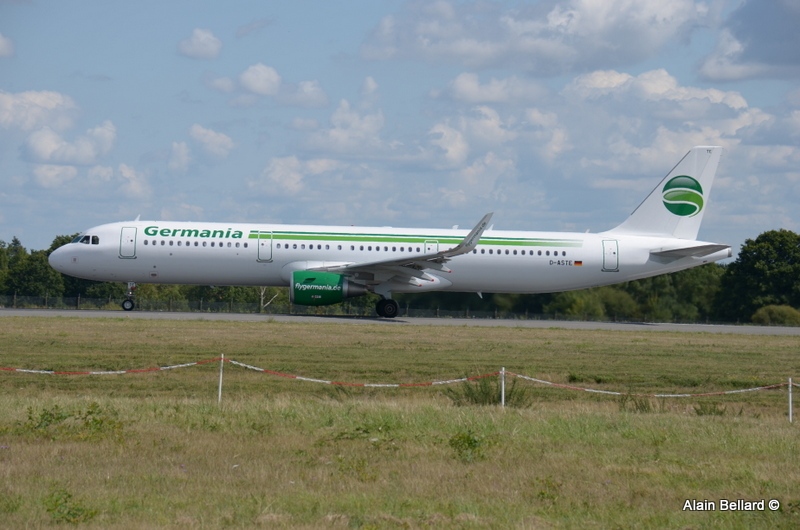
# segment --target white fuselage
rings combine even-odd
[[[58,271],[90,280],[169,284],[289,286],[292,271],[335,265],[363,263],[429,254],[456,246],[467,233],[464,229],[406,229],[363,227],[150,221],[133,221],[101,225],[86,231],[74,241],[53,252],[49,261]],[[698,258],[661,259],[651,254],[653,250],[685,245],[687,240],[635,235],[486,230],[474,251],[449,259],[444,270],[426,269],[427,281],[419,283],[392,283],[391,292],[416,292],[442,290],[463,292],[528,293],[556,292],[617,283],[680,270],[730,257],[729,248]],[[363,280],[374,284],[393,281],[391,271],[380,271]]]

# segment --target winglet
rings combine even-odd
[[[442,253],[443,257],[451,257],[468,253],[475,249],[484,232],[487,228],[493,214],[492,212],[486,214],[461,242],[455,247]]]

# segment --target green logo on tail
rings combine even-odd
[[[698,181],[689,176],[676,176],[667,182],[662,191],[663,202],[666,208],[672,213],[679,216],[690,217],[698,214],[703,208],[704,204],[702,188]]]

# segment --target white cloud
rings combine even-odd
[[[152,190],[144,173],[136,171],[133,167],[123,163],[118,166],[118,173],[122,180],[121,190],[126,197],[137,199],[143,199],[151,196]]]
[[[301,161],[295,156],[277,157],[271,159],[261,174],[260,179],[249,183],[250,188],[268,195],[285,195],[292,196],[297,195],[306,189],[306,177],[322,175],[336,170],[341,167],[341,163],[331,159],[314,159],[306,161]]]
[[[284,86],[280,99],[282,102],[296,106],[309,108],[310,107],[320,107],[328,105],[328,97],[317,80],[313,81],[302,81],[295,87]]]
[[[291,128],[300,131],[311,131],[315,130],[319,127],[319,123],[315,119],[311,118],[305,118],[295,117],[291,123]]]
[[[52,91],[29,91],[18,93],[9,93],[0,91],[0,126],[7,128],[17,128],[23,131],[29,131],[40,127],[47,126],[56,130],[64,130],[72,125],[72,117],[77,109],[75,102],[68,96]]]
[[[544,112],[536,108],[526,109],[525,115],[526,120],[534,129],[531,133],[534,148],[539,156],[548,163],[552,163],[562,154],[574,148],[570,140],[570,135],[567,128],[561,124],[557,114],[550,112]]]
[[[536,99],[544,95],[545,91],[538,83],[519,79],[513,76],[505,79],[493,79],[482,85],[476,73],[461,73],[450,83],[450,93],[454,99],[471,103],[499,103],[523,101]]]
[[[359,152],[374,155],[376,150],[384,147],[379,137],[380,132],[384,125],[384,117],[381,111],[361,114],[352,108],[347,100],[341,100],[340,104],[331,116],[331,128],[314,133],[309,140],[311,146],[320,149],[341,152]]]
[[[274,68],[258,63],[247,68],[239,77],[240,82],[243,88],[252,93],[263,96],[273,96],[278,94],[281,86],[281,77]]]
[[[631,63],[653,56],[677,35],[686,34],[703,24],[710,14],[707,6],[688,0],[676,0],[669,2],[643,2],[639,0],[620,0],[613,2],[597,0],[571,0],[526,6],[472,2],[457,3],[445,1],[407,3],[400,13],[384,17],[362,45],[361,52],[365,58],[379,60],[406,58],[459,63],[474,68],[494,68],[506,66],[533,71],[540,75],[550,75],[588,67],[610,67]]]
[[[116,137],[116,128],[111,121],[107,120],[97,127],[87,130],[85,135],[79,137],[73,142],[66,141],[59,134],[49,127],[44,127],[30,134],[25,143],[28,155],[37,162],[65,164],[87,165],[94,164],[98,158],[108,153],[113,147]]]
[[[747,78],[755,76],[764,72],[764,67],[756,64],[743,64],[739,62],[739,58],[744,50],[744,46],[727,30],[722,30],[716,48],[713,53],[709,55],[700,67],[700,73],[708,79],[721,80],[727,81]]]
[[[235,82],[228,77],[216,77],[214,78],[210,78],[206,80],[206,85],[214,90],[224,93],[229,93],[234,91],[236,87]]]
[[[361,93],[362,97],[371,97],[377,92],[378,88],[378,84],[373,77],[367,76],[362,84]]]
[[[53,189],[61,187],[76,177],[78,172],[76,168],[72,166],[66,165],[38,164],[33,167],[34,179],[38,185],[44,188]]]
[[[263,19],[258,19],[248,24],[238,27],[236,33],[236,37],[241,38],[250,34],[257,33],[271,24],[271,20],[267,18],[261,18]]]
[[[234,146],[233,140],[228,136],[223,133],[219,133],[207,128],[202,127],[198,124],[195,124],[190,127],[189,133],[192,139],[200,143],[205,151],[217,157],[222,158],[226,158]]]
[[[188,57],[198,59],[213,59],[218,56],[223,43],[208,29],[195,28],[190,37],[179,42],[178,48],[181,54]]]
[[[493,193],[499,191],[495,189],[497,181],[502,178],[512,177],[516,174],[516,169],[513,160],[501,158],[493,152],[489,151],[482,157],[475,160],[472,164],[459,170],[456,174],[456,181],[458,185],[466,188],[467,194],[474,196],[480,196],[485,197]]]
[[[518,134],[510,128],[508,123],[504,122],[497,111],[490,107],[486,106],[479,106],[473,109],[473,114],[465,120],[465,128],[469,133],[471,138],[484,145],[491,145],[493,146],[509,142],[515,139]]]
[[[717,89],[704,89],[693,87],[680,86],[676,78],[672,76],[663,68],[646,72],[634,77],[629,74],[612,71],[597,71],[576,77],[563,91],[568,97],[573,96],[585,99],[592,99],[610,95],[628,97],[632,95],[641,100],[683,102],[694,100],[703,100],[711,104],[721,104],[738,111],[747,107],[747,102],[739,92],[733,91],[724,91]]]
[[[87,176],[90,183],[107,183],[112,181],[114,174],[113,167],[107,166],[98,166],[90,167],[87,173]]]
[[[754,78],[800,78],[800,33],[796,30],[800,24],[800,4],[795,0],[777,0],[766,2],[751,1],[741,2],[730,14],[721,31],[717,31],[717,41],[715,49],[707,56],[700,68],[700,73],[708,79],[720,81],[731,81]]]
[[[14,55],[14,46],[13,41],[9,38],[5,37],[1,32],[0,35],[0,57],[10,57]]]
[[[170,158],[168,164],[168,168],[173,171],[180,172],[186,172],[191,161],[191,156],[189,146],[184,142],[173,142]]]
[[[461,132],[444,123],[440,123],[433,126],[428,134],[430,138],[429,142],[440,149],[445,161],[445,166],[453,167],[462,165],[469,155],[469,145]]]

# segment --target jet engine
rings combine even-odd
[[[311,306],[318,306],[336,304],[348,298],[365,295],[368,291],[365,286],[348,280],[342,275],[334,273],[301,270],[292,272],[290,291],[290,301],[295,304]]]

